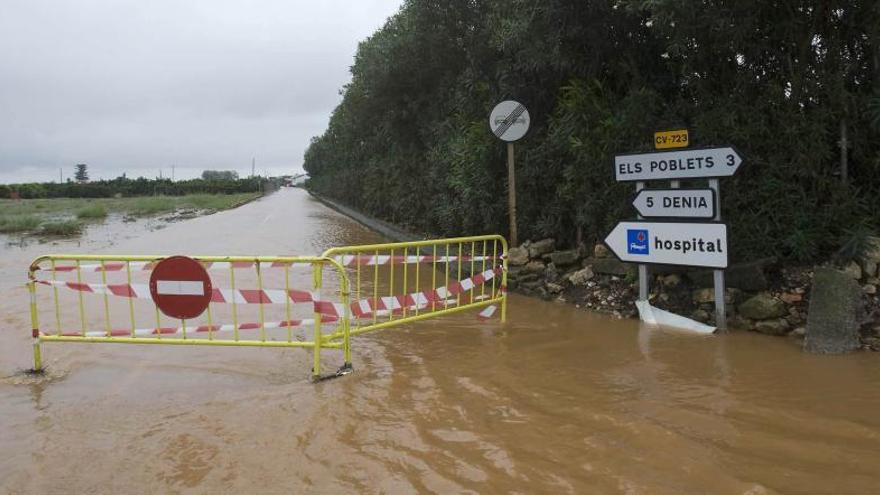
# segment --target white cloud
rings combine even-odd
[[[398,10],[401,0],[299,0],[229,1],[127,0],[85,1],[5,0],[0,4],[0,182],[57,180],[60,167],[70,177],[75,163],[88,163],[93,177],[111,178],[120,174],[156,176],[160,167],[168,174],[173,163],[178,177],[196,176],[205,168],[235,169],[249,173],[251,158],[256,156],[258,169],[282,174],[300,168],[303,153],[311,137],[323,131],[333,107],[339,102],[339,89],[351,78],[348,70],[359,42],[371,34]]]

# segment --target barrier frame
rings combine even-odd
[[[107,295],[104,295],[107,336],[73,336],[45,334],[40,331],[36,291],[37,280],[36,273],[43,270],[41,264],[49,262],[53,280],[57,274],[55,263],[59,261],[76,261],[77,280],[81,283],[80,261],[101,263],[102,281],[106,284],[106,269],[102,268],[105,262],[126,263],[127,280],[131,283],[131,263],[143,262],[156,263],[171,255],[99,255],[49,254],[35,258],[29,267],[27,286],[30,298],[30,314],[33,340],[34,372],[43,371],[41,343],[53,342],[186,345],[216,346],[313,348],[313,363],[312,376],[316,379],[321,377],[320,353],[323,348],[342,349],[344,356],[344,363],[334,376],[350,373],[352,369],[351,363],[349,297],[350,284],[345,269],[334,259],[316,256],[190,256],[194,260],[204,263],[229,263],[232,290],[235,290],[234,263],[255,263],[259,288],[263,290],[260,266],[267,263],[278,263],[286,265],[286,270],[296,264],[311,264],[313,273],[314,289],[321,289],[324,267],[329,266],[338,273],[340,284],[340,302],[345,311],[338,320],[340,329],[333,333],[323,334],[321,330],[322,314],[314,309],[314,335],[312,341],[266,341],[262,305],[260,309],[261,340],[239,340],[236,307],[233,302],[233,318],[235,327],[233,340],[213,340],[212,335],[207,339],[187,339],[185,320],[181,320],[184,330],[182,338],[162,336],[161,332],[155,337],[134,337],[134,311],[130,301],[132,335],[127,337],[111,336]],[[81,292],[78,297],[81,328],[85,332],[83,297]],[[57,289],[53,287],[56,316],[60,310]],[[208,311],[209,326],[211,318]]]
[[[313,350],[312,378],[316,380],[348,374],[352,371],[351,336],[474,309],[500,305],[502,323],[506,322],[507,300],[508,245],[504,236],[492,235],[347,246],[330,248],[319,256],[189,256],[202,264],[228,263],[231,289],[235,293],[235,277],[236,263],[254,264],[259,291],[264,291],[261,266],[271,264],[285,268],[285,296],[290,298],[289,269],[296,265],[311,265],[313,294],[314,335],[311,341],[292,340],[291,334],[290,301],[285,301],[287,308],[285,325],[288,330],[288,340],[267,340],[262,295],[259,299],[259,327],[248,326],[260,330],[260,339],[240,340],[236,298],[231,301],[233,339],[214,339],[211,306],[207,308],[208,338],[187,338],[186,320],[180,320],[182,333],[182,337],[164,337],[156,304],[156,336],[137,336],[132,294],[128,292],[131,323],[130,336],[112,335],[108,297],[107,271],[121,271],[120,263],[125,263],[129,291],[133,291],[132,280],[132,263],[154,264],[172,255],[119,255],[47,254],[34,259],[28,270],[34,371],[43,371],[41,344],[51,342],[188,345],[239,347],[309,348]],[[82,335],[62,334],[57,277],[58,271],[76,272],[76,282],[65,283],[82,286],[82,262],[99,263],[90,267],[101,273],[106,330],[105,335],[94,335],[103,331],[86,331],[82,287],[77,296]],[[36,288],[38,283],[52,286],[56,318],[59,329],[57,334],[41,333]],[[383,298],[378,297],[380,252],[389,252],[389,299],[404,302],[381,310]],[[324,268],[334,270],[339,278],[339,303],[320,300]],[[321,349],[339,349],[343,351],[344,365],[334,374],[321,376]],[[373,297],[361,301],[362,258],[374,256]],[[430,263],[431,296],[426,298],[423,291],[409,293],[409,265],[414,263],[415,287],[421,289],[421,264]],[[335,331],[323,333],[321,328],[325,313],[318,306],[330,304],[339,309],[326,315],[340,326]],[[352,255],[356,266],[356,305],[351,305],[352,286],[345,259]],[[394,295],[396,253],[402,254],[402,295]],[[365,325],[363,309],[358,309],[355,318],[351,311],[363,302],[372,307]],[[52,283],[37,278],[37,273],[51,271]],[[57,261],[76,262],[61,270],[55,265]],[[410,253],[418,257],[427,252],[427,262],[420,259],[411,262]],[[443,264],[444,280],[438,280],[438,267]],[[457,277],[450,279],[452,262],[457,270]],[[380,322],[377,315],[384,311],[388,319]],[[484,296],[491,278],[491,293]],[[491,260],[490,270],[486,270],[486,260]],[[461,279],[466,270],[469,278]],[[104,264],[116,263],[112,268]],[[500,285],[495,289],[500,274]],[[469,271],[463,268],[469,262]],[[476,295],[478,285],[481,295]]]
[[[462,305],[460,297],[456,306],[420,313],[416,310],[415,315],[407,316],[405,309],[402,318],[380,322],[374,318],[373,323],[363,326],[355,319],[355,328],[348,330],[351,336],[445,315],[486,307],[497,304],[501,306],[501,323],[506,322],[507,304],[508,242],[503,236],[495,234],[437,239],[433,240],[410,241],[338,247],[331,248],[323,252],[321,256],[339,262],[339,258],[345,256],[378,255],[382,251],[389,251],[393,258],[395,251],[402,253],[405,258],[411,248],[416,255],[428,248],[435,259],[433,265],[434,276],[436,274],[437,247],[444,246],[444,256],[449,256],[449,246],[458,245],[457,263],[458,269],[458,279],[461,279],[462,270],[461,259],[463,245],[470,243],[472,255],[476,243],[483,243],[492,241],[494,246],[501,245],[501,253],[493,252],[493,261],[501,258],[501,281],[497,297]],[[432,291],[438,286],[436,279],[432,278]],[[404,287],[406,284],[407,270],[404,270],[403,279]],[[378,264],[373,275],[377,280]],[[360,274],[358,273],[357,289],[359,290]],[[343,337],[337,333],[332,336],[336,338]],[[446,286],[449,281],[447,268]],[[391,282],[393,294],[393,270]],[[471,271],[473,274],[474,268],[472,261]],[[489,254],[483,252],[484,258]],[[417,270],[415,277],[419,276]]]

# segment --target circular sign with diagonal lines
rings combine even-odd
[[[521,103],[511,100],[506,100],[496,105],[492,111],[489,119],[490,129],[495,136],[504,141],[509,142],[513,142],[518,140],[524,136],[528,130],[530,123],[530,117],[528,112],[525,107]]]

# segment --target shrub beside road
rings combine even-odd
[[[221,194],[195,194],[180,196],[158,196],[123,198],[76,198],[0,200],[0,233],[30,233],[40,235],[68,236],[80,234],[84,222],[102,221],[113,215],[120,215],[126,217],[147,217],[174,213],[179,210],[188,210],[197,215],[209,214],[238,206],[259,197],[261,193],[251,193]]]

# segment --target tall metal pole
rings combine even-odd
[[[639,301],[647,301],[650,287],[649,286],[648,266],[645,264],[638,264],[639,290]],[[645,181],[638,181],[636,184],[636,192],[638,192],[645,188]],[[642,215],[637,215],[637,219],[642,219]]]
[[[725,278],[724,270],[720,269],[713,270],[714,288],[714,293],[716,313],[716,326],[719,330],[723,331],[727,329],[725,299]],[[709,187],[715,191],[716,203],[716,212],[715,221],[721,221],[721,207],[720,184],[719,179],[709,179]]]
[[[509,212],[510,234],[510,243],[511,247],[518,247],[517,233],[516,210],[515,175],[514,146],[512,142],[507,142],[508,185]]]

